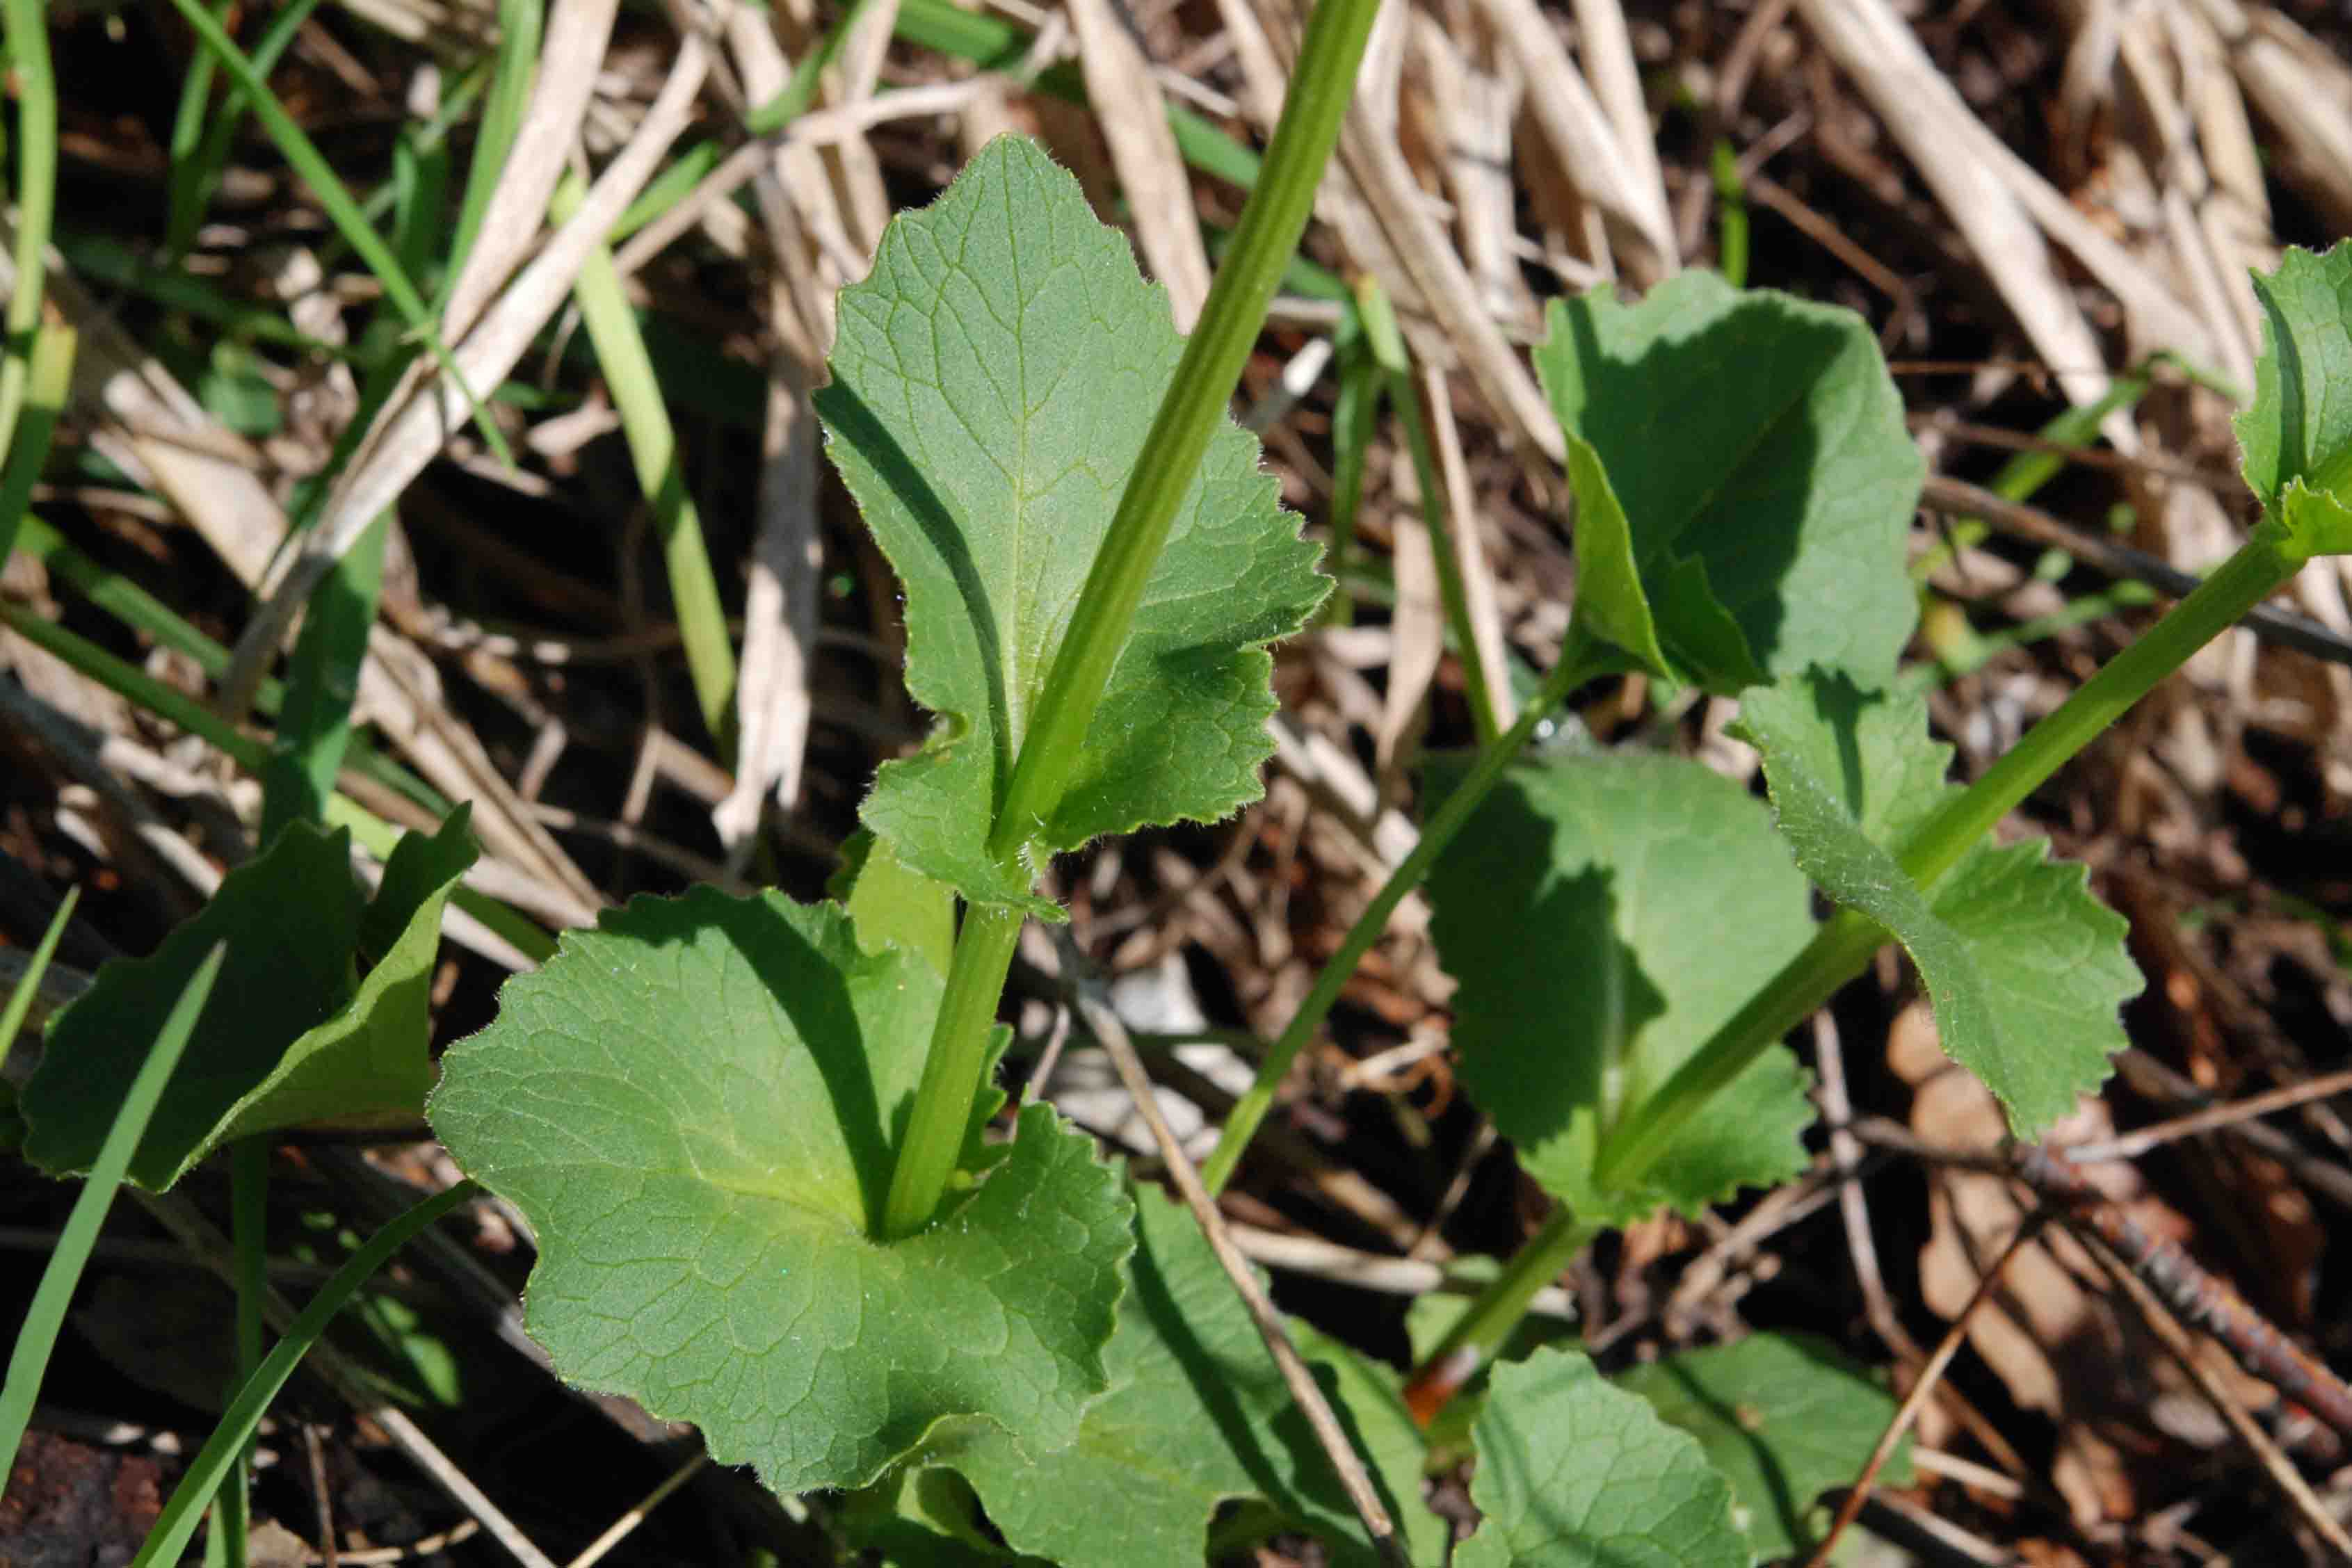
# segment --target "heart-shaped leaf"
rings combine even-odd
[[[999,138],[928,208],[892,221],[870,277],[841,292],[831,384],[815,395],[832,457],[906,588],[908,691],[941,717],[922,754],[884,766],[862,816],[909,867],[956,886],[967,898],[1018,904],[1052,918],[1060,912],[1030,894],[1030,868],[1000,866],[984,851],[1032,711],[1181,350],[1164,290],[1141,279],[1124,236],[1097,222],[1076,181],[1027,141]],[[1265,644],[1299,628],[1328,590],[1250,435],[1230,423],[1218,431],[1182,502],[1061,803],[1031,840],[1050,852],[1142,825],[1220,818],[1258,796],[1273,698]]]
[[[547,967],[507,982],[494,1024],[449,1051],[429,1114],[460,1166],[516,1204],[536,1227],[541,1253],[529,1290],[527,1325],[567,1378],[700,1426],[714,1458],[751,1463],[775,1490],[864,1486],[948,1420],[984,1416],[1034,1456],[1066,1448],[1107,1380],[1102,1357],[1133,1232],[1115,1175],[1044,1106],[1024,1112],[1009,1154],[926,1230],[894,1243],[875,1241],[892,1154],[919,1075],[943,981],[926,961],[898,948],[863,952],[844,914],[772,894],[740,901],[703,888],[677,900],[638,899],[590,931],[568,933]]]
[[[1714,275],[1692,270],[1665,281],[1637,305],[1621,305],[1606,288],[1550,306],[1548,340],[1533,355],[1539,377],[1570,441],[1570,476],[1578,499],[1579,620],[1641,666],[1727,695],[1749,684],[1816,665],[1848,672],[1870,685],[1887,682],[1916,615],[1903,552],[1925,465],[1904,427],[1902,404],[1865,323],[1852,312],[1761,290],[1737,291]]]
[[[1806,945],[1813,930],[1807,889],[1760,802],[1694,760],[1601,752],[1513,767],[1431,873],[1432,931],[1448,971],[1457,978],[1454,1034],[1463,1082],[1517,1145],[1523,1167],[1590,1221],[1622,1224],[1667,1203],[1693,1212],[1742,1185],[1769,1185],[1803,1167],[1799,1135],[1812,1118],[1799,1068],[1786,1051],[1769,1051],[1691,1121],[1638,1192],[1600,1191],[1591,1175],[1602,1137]]]
[[[1642,1397],[1609,1385],[1581,1353],[1547,1348],[1522,1362],[1495,1368],[1487,1398],[1474,1426],[1479,1456],[1470,1494],[1486,1517],[1455,1554],[1456,1568],[1748,1568],[1751,1552],[1732,1518],[1730,1488],[1689,1434],[1666,1425]]]
[[[2126,1044],[2117,1012],[2143,982],[2123,943],[2128,924],[2089,894],[2084,866],[2047,861],[2047,840],[1976,846],[1930,889],[1922,891],[1899,864],[1909,836],[1952,789],[1922,789],[1922,781],[1941,776],[1948,750],[1929,739],[1922,699],[1857,691],[1843,681],[1803,680],[1743,694],[1739,732],[1760,750],[1780,827],[1805,872],[1826,894],[1885,926],[1908,950],[1928,987],[1943,1049],[1994,1091],[2020,1137],[2037,1137],[2108,1075],[2108,1058]]]

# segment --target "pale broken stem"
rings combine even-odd
[[[413,369],[388,402],[328,499],[292,566],[242,632],[218,691],[216,709],[234,723],[248,710],[262,674],[309,595],[378,514],[388,507],[442,448],[466,414],[458,390],[428,361]],[[578,209],[481,317],[452,355],[467,385],[495,386],[501,382],[571,291],[586,258],[651,177],[661,156],[684,128],[710,63],[710,53],[700,35],[689,32],[682,39],[667,77],[629,145],[606,166]]]
[[[2304,1103],[2352,1092],[2352,1070],[2346,1070],[2191,1113],[2115,1139],[2074,1145],[2058,1151],[2065,1159],[2075,1165],[2134,1159],[2160,1145],[2223,1129]]]
[[[628,1536],[657,1506],[709,1462],[706,1453],[698,1454],[658,1483],[643,1500],[626,1511],[568,1563],[565,1568],[590,1568]]]
[[[1840,1538],[1860,1514],[1884,1466],[1920,1415],[1966,1338],[1969,1323],[1997,1291],[2011,1260],[2039,1232],[2048,1216],[2030,1214],[1952,1324],[1887,1426],[1838,1511],[1832,1525],[1811,1554],[1805,1560],[1804,1568],[1824,1568]]]
[[[1318,1385],[1286,1333],[1280,1319],[1226,1228],[1223,1217],[1160,1110],[1152,1087],[1123,1025],[1110,1008],[1086,993],[1085,982],[1074,976],[1073,1002],[1089,1030],[1106,1050],[1158,1145],[1171,1178],[1207,1239],[1220,1264],[1234,1286],[1290,1391],[1332,1464],[1382,1561],[1398,1568],[1411,1568],[1393,1523]]]
[[[2343,1560],[2352,1561],[2352,1539],[2291,1461],[2199,1356],[2194,1341],[2155,1292],[2094,1228],[2075,1225],[2069,1229],[2084,1243],[2113,1281],[2130,1297],[2138,1315],[2204,1395],[2305,1519]]]

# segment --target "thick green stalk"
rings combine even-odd
[[[2031,730],[1966,790],[1919,828],[1901,856],[1904,870],[1923,886],[1932,884],[2005,815],[2167,675],[2277,590],[2304,562],[2286,547],[2282,531],[2267,522],[2197,589]]]
[[[1349,101],[1378,0],[1319,0],[1309,19],[1298,63],[1258,182],[1127,483],[1040,695],[988,846],[1005,866],[1022,865],[1030,841],[1058,805],[1145,587],[1217,423],[1223,418],[1274,293],[1292,259]],[[885,1209],[884,1234],[896,1237],[920,1228],[936,1213],[960,1150],[1022,917],[1010,910],[975,907],[967,915]]]
[[[1402,1396],[1416,1423],[1426,1428],[1456,1392],[1502,1347],[1525,1316],[1537,1293],[1559,1275],[1598,1234],[1602,1227],[1581,1221],[1569,1206],[1560,1204],[1540,1229],[1516,1251],[1500,1275],[1477,1295],[1407,1383]]]
[[[2303,564],[2275,525],[2266,521],[2242,547],[2197,589],[2027,734],[1979,779],[1921,825],[1899,856],[1902,868],[1923,888],[1930,887],[1994,825],[2152,687],[2282,585]],[[1846,911],[1827,923],[1805,949],[1607,1137],[1595,1164],[1595,1181],[1606,1191],[1634,1187],[1706,1101],[1864,967],[1887,935],[1873,922]]]
[[[963,1145],[972,1099],[985,1064],[987,1041],[1024,916],[1019,909],[1003,905],[974,905],[969,908],[957,937],[933,1036],[885,1207],[882,1233],[887,1239],[912,1234],[928,1224],[944,1194]]]
[[[1579,636],[1572,626],[1570,639],[1552,674],[1507,732],[1481,748],[1468,774],[1446,798],[1415,845],[1350,928],[1341,945],[1318,973],[1315,985],[1261,1064],[1253,1084],[1235,1105],[1201,1176],[1211,1195],[1220,1192],[1272,1104],[1278,1086],[1296,1058],[1319,1029],[1358,964],[1379,938],[1397,904],[1424,879],[1428,871],[1500,778],[1505,767],[1522,753],[1539,725],[1568,695],[1607,667],[1600,646]]]
[[[1014,861],[1057,807],[1151,572],[1265,319],[1268,305],[1297,245],[1347,110],[1377,0],[1319,0],[1309,19],[1298,64],[1258,183],[1137,460],[1043,687],[992,835],[990,850],[1000,861]]]

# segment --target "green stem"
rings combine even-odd
[[[2001,819],[2152,687],[2282,585],[2302,564],[2275,524],[2265,521],[2242,548],[2198,588],[2032,729],[1978,779],[1919,827],[1898,856],[1903,868],[1923,889],[1930,887]],[[1632,1191],[1706,1102],[1864,968],[1888,936],[1872,921],[1843,911],[1822,927],[1814,940],[1607,1137],[1595,1162],[1594,1179],[1604,1191]]]
[[[0,11],[18,99],[16,196],[18,207],[13,253],[14,279],[5,318],[5,343],[0,346],[0,444],[13,434],[27,382],[33,334],[40,323],[47,254],[54,218],[58,148],[58,97],[42,0],[7,0]]]
[[[608,248],[601,243],[591,249],[574,283],[574,295],[621,420],[639,482],[661,537],[667,580],[700,716],[723,752],[732,754],[733,699],[738,672],[723,603],[695,504],[687,491],[675,434],[650,355]],[[575,175],[551,205],[553,220],[562,222],[583,194]]]
[[[1265,310],[1295,251],[1349,105],[1378,0],[1318,0],[1309,19],[1297,65],[1261,175],[1129,479],[1035,706],[989,846],[998,861],[1014,862],[1057,808],[1154,565],[1264,322]]]
[[[1328,570],[1339,582],[1325,613],[1326,623],[1345,627],[1352,622],[1353,599],[1346,585],[1348,559],[1351,551],[1363,493],[1368,455],[1378,414],[1383,381],[1359,329],[1354,339],[1343,337],[1339,350],[1338,389],[1333,411],[1333,492],[1328,514],[1330,538],[1327,558]]]
[[[1924,887],[1932,884],[2005,815],[2162,679],[2279,588],[2304,562],[2286,547],[2282,530],[2265,521],[2240,549],[2143,635],[2113,659],[1958,797],[1919,827],[1900,856],[1904,870]]]
[[[1457,545],[1448,511],[1448,502],[1430,434],[1429,417],[1412,373],[1411,361],[1387,298],[1375,282],[1366,278],[1358,287],[1358,305],[1368,341],[1381,371],[1387,394],[1404,428],[1445,615],[1459,657],[1478,745],[1489,745],[1497,737],[1502,712],[1487,677],[1487,664],[1472,620],[1463,572],[1462,547]]]
[[[1537,1293],[1559,1274],[1603,1228],[1581,1221],[1569,1205],[1559,1204],[1541,1228],[1515,1252],[1500,1274],[1475,1297],[1433,1352],[1423,1359],[1403,1389],[1404,1398],[1416,1421],[1425,1427],[1457,1391],[1500,1349],[1525,1317]]]
[[[1272,1105],[1276,1090],[1296,1058],[1319,1029],[1356,967],[1380,937],[1398,904],[1423,881],[1433,864],[1499,779],[1505,768],[1521,754],[1541,722],[1576,688],[1604,671],[1607,663],[1599,645],[1574,635],[1551,674],[1509,730],[1480,750],[1466,777],[1446,798],[1413,847],[1350,928],[1339,949],[1322,967],[1310,992],[1261,1063],[1255,1082],[1235,1105],[1201,1176],[1211,1195],[1220,1192]]]
[[[973,1094],[984,1068],[988,1038],[1024,916],[1019,908],[1003,905],[975,905],[968,910],[955,946],[931,1042],[885,1207],[882,1235],[891,1239],[914,1233],[929,1223],[946,1190],[964,1143]]]
[[[1057,808],[1150,576],[1264,322],[1267,306],[1294,254],[1348,107],[1378,0],[1319,0],[1309,18],[1297,66],[1261,173],[1120,498],[1038,698],[987,848],[1000,864],[1020,866],[1031,841]],[[885,1208],[883,1234],[898,1238],[919,1228],[936,1213],[959,1155],[1022,916],[1006,907],[974,907],[967,915]]]
[[[235,1375],[224,1394],[230,1398],[249,1379],[264,1359],[263,1300],[268,1289],[266,1238],[268,1146],[265,1136],[249,1136],[236,1140],[231,1146],[231,1234],[234,1257]],[[248,1559],[249,1491],[253,1443],[240,1445],[217,1499],[214,1524],[221,1538],[223,1559],[233,1568],[244,1568]]]
[[[18,405],[11,439],[8,426],[0,425],[0,439],[8,442],[5,460],[0,460],[0,561],[5,561],[14,548],[34,489],[49,454],[57,423],[70,395],[71,370],[78,340],[74,328],[61,324],[46,324],[36,328],[29,356],[29,371]]]

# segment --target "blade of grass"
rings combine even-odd
[[[0,350],[0,441],[15,432],[27,386],[34,332],[41,320],[47,256],[54,221],[58,150],[58,99],[42,0],[6,0],[0,10],[16,90],[18,115],[16,242],[12,257],[15,280],[5,317],[5,341]]]
[[[26,513],[32,492],[49,454],[56,425],[70,392],[70,377],[77,340],[73,328],[60,324],[47,324],[37,328],[31,351],[27,386],[4,465],[0,465],[0,563],[7,559]]]
[[[177,259],[191,247],[195,231],[217,180],[218,165],[206,170],[200,159],[205,139],[205,117],[215,71],[213,57],[200,52],[191,60],[183,81],[170,142],[171,175],[169,184],[165,255]],[[215,0],[212,9],[215,20],[226,27],[234,0]],[[236,100],[232,98],[223,113],[234,113]]]
[[[1717,270],[1734,288],[1743,287],[1748,262],[1749,242],[1749,217],[1737,155],[1727,141],[1717,140],[1711,152],[1711,172],[1717,201]]]
[[[202,120],[215,63],[214,56],[200,53],[192,63],[174,129],[169,214],[164,256],[174,267],[191,246],[229,156],[234,139],[247,111],[244,99],[237,93],[227,94],[208,124]],[[295,0],[274,15],[250,57],[257,74],[266,79],[320,0]],[[184,150],[181,131],[193,119],[202,132],[200,141]],[[225,0],[215,7],[225,31],[230,6]],[[200,72],[204,87],[195,86]]]
[[[488,95],[485,101],[453,241],[447,256],[447,277],[453,281],[461,270],[522,121],[533,84],[544,18],[541,0],[499,0],[499,36]]]
[[[1352,332],[1343,330],[1339,344],[1339,372],[1333,416],[1333,494],[1329,510],[1330,538],[1326,568],[1339,584],[1328,604],[1327,622],[1343,627],[1352,622],[1355,596],[1348,589],[1347,569],[1360,508],[1370,451],[1377,425],[1382,383],[1381,371],[1359,325]]]
[[[1420,496],[1422,515],[1431,540],[1446,620],[1455,646],[1479,746],[1492,745],[1499,732],[1498,713],[1469,607],[1458,549],[1448,512],[1447,498],[1431,440],[1426,411],[1412,371],[1410,359],[1389,301],[1378,284],[1367,277],[1358,284],[1358,306],[1367,341],[1381,373],[1386,395],[1404,428]]]
[[[52,1252],[14,1346],[5,1386],[0,1386],[0,1452],[16,1454],[30,1418],[41,1380],[76,1285],[138,1143],[206,1003],[225,956],[226,944],[215,946],[176,1000],[124,1098]],[[56,915],[26,977],[11,998],[7,1018],[10,1041],[76,903],[71,893]]]
[[[509,467],[515,465],[511,449],[458,370],[427,308],[397,257],[366,219],[330,164],[271,93],[267,83],[227,35],[194,0],[171,0],[201,43],[217,57],[289,164],[307,183],[334,225],[379,281],[406,324],[425,343],[464,399],[489,449]]]
[[[268,1406],[331,1321],[392,1255],[429,1225],[478,1194],[476,1185],[467,1180],[420,1203],[387,1223],[341,1267],[299,1314],[230,1406],[169,1500],[134,1561],[131,1568],[153,1568],[180,1562],[205,1507],[226,1477],[236,1452],[253,1437]]]
[[[593,246],[575,281],[573,293],[621,421],[636,475],[663,543],[666,568],[688,665],[706,727],[726,754],[732,750],[733,698],[737,671],[726,615],[695,505],[687,492],[675,434],[652,361],[607,245]],[[575,177],[568,177],[553,205],[556,221],[564,221],[582,194]]]

